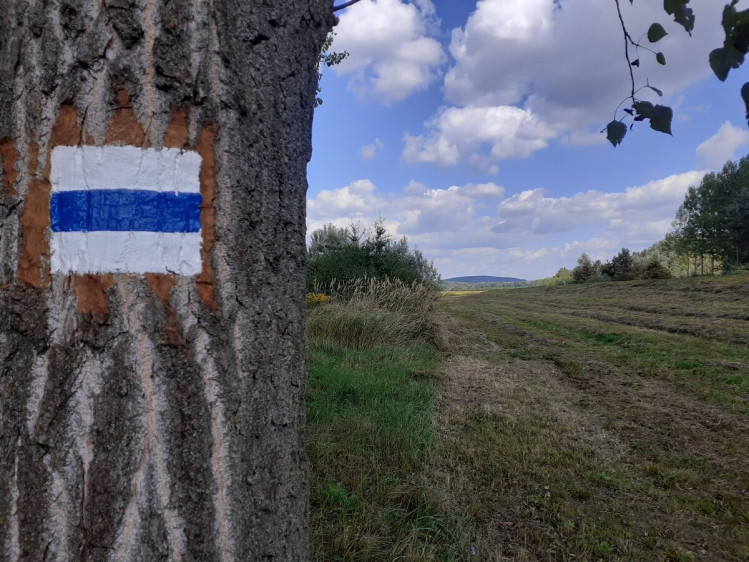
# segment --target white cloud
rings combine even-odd
[[[419,0],[414,3],[407,3],[401,0],[363,0],[340,16],[333,47],[337,51],[346,51],[350,54],[343,62],[333,68],[336,73],[351,75],[350,88],[362,95],[370,95],[386,105],[402,100],[415,92],[425,89],[438,75],[438,69],[446,60],[442,45],[429,35],[439,26],[431,0]]]
[[[586,145],[606,141],[599,131],[617,106],[630,90],[629,72],[622,50],[622,32],[614,4],[597,0],[556,1],[552,0],[479,0],[464,26],[453,30],[450,51],[454,61],[444,77],[445,98],[453,107],[441,110],[427,125],[426,135],[407,135],[403,159],[452,165],[461,162],[474,162],[484,169],[496,169],[496,163],[504,158],[525,158],[534,151],[545,148],[553,138],[566,145]],[[640,67],[634,70],[639,85],[648,81],[665,92],[662,100],[652,91],[641,91],[637,97],[674,105],[679,94],[687,85],[710,74],[705,55],[720,42],[720,25],[715,25],[716,9],[703,3],[694,6],[698,24],[691,38],[665,14],[660,3],[621,2],[628,30],[637,38],[654,21],[662,22],[670,34],[657,45],[666,53],[668,64],[662,67],[644,49],[640,53]],[[503,130],[499,146],[495,129],[500,115],[509,114],[510,108],[522,113],[530,120]],[[446,118],[462,114],[493,116],[459,132],[452,130]]]
[[[384,148],[383,142],[377,137],[374,142],[364,146],[360,150],[360,155],[362,159],[366,160],[370,160],[374,158],[380,150]]]
[[[376,186],[368,179],[354,180],[349,185],[336,190],[321,190],[314,199],[309,200],[307,205],[308,215],[325,222],[341,217],[356,218],[367,216],[370,210],[380,205],[379,197],[376,192]]]
[[[617,232],[633,239],[662,235],[667,228],[689,185],[697,183],[702,176],[702,172],[690,172],[685,174],[675,175],[640,186],[627,188],[624,192],[607,193],[595,190],[577,193],[570,197],[547,197],[543,189],[526,190],[502,201],[497,207],[498,224],[493,229],[499,233],[512,233],[529,236],[540,235],[555,235],[572,231],[583,225],[601,225],[611,232]]]
[[[749,133],[746,129],[733,126],[730,122],[726,121],[712,137],[701,144],[697,147],[696,152],[703,166],[710,169],[720,169],[729,160],[734,159],[737,149],[748,144],[749,144]]]
[[[429,130],[427,135],[413,136],[406,134],[404,138],[405,143],[403,158],[408,162],[427,162],[445,165],[455,165],[461,160],[467,158],[479,167],[491,172],[497,172],[494,162],[510,158],[523,158],[548,145],[548,141],[555,136],[555,132],[530,112],[514,106],[499,106],[497,107],[472,107],[460,108],[454,107],[443,110],[428,124]]]
[[[370,180],[358,180],[336,190],[324,191],[308,201],[308,228],[310,232],[329,221],[341,226],[359,221],[365,226],[381,216],[386,217],[389,230],[397,236],[407,235],[410,242],[420,248],[444,276],[488,274],[536,278],[552,275],[562,266],[574,266],[575,259],[584,251],[594,259],[607,260],[623,247],[637,250],[649,246],[665,235],[689,185],[697,183],[702,176],[702,172],[688,172],[611,193],[592,190],[565,197],[550,197],[541,188],[524,191],[507,196],[505,188],[494,183],[474,184],[436,188],[412,181],[399,193],[383,193]]]

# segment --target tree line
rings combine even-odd
[[[749,157],[744,157],[737,162],[728,161],[720,171],[706,174],[698,185],[690,186],[672,224],[673,230],[662,240],[642,251],[633,253],[625,247],[607,262],[592,261],[587,254],[580,255],[575,268],[571,271],[564,268],[554,276],[563,279],[567,277],[577,283],[598,280],[622,280],[660,278],[675,276],[710,275],[735,269],[749,267]]]

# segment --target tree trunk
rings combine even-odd
[[[0,557],[4,560],[294,560],[307,558],[308,495],[304,453],[304,294],[306,165],[311,153],[311,126],[319,50],[332,22],[330,0],[269,1],[211,0],[1,0],[0,13],[0,319]],[[195,271],[104,269],[75,269],[55,244],[53,149],[64,145],[80,152],[86,146],[133,147],[150,154],[193,154],[199,163],[200,225]],[[115,259],[119,248],[107,246],[100,257]],[[182,260],[155,247],[169,263]],[[87,259],[83,245],[73,258]]]

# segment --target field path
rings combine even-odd
[[[447,358],[437,411],[435,453],[425,479],[447,508],[464,515],[474,554],[481,560],[749,560],[749,347],[743,343],[749,332],[749,281],[737,282],[668,282],[588,286],[559,289],[504,290],[442,299],[453,337],[453,355]]]

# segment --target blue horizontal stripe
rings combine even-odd
[[[197,193],[182,193],[118,189],[116,190],[88,190],[56,192],[52,194],[50,210],[52,232],[120,231],[181,232],[198,232],[200,228],[200,207],[203,197]]]

